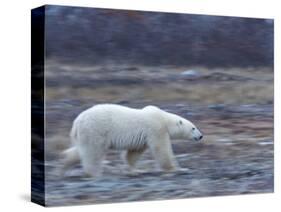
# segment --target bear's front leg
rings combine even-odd
[[[161,168],[165,171],[170,172],[178,170],[180,168],[174,157],[174,154],[173,154],[171,142],[169,137],[168,134],[166,134],[162,135],[156,136],[149,141],[149,146],[153,155],[155,159],[158,163]]]

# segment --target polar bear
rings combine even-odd
[[[180,168],[173,155],[171,140],[178,139],[190,139],[196,141],[202,140],[203,135],[193,123],[177,115],[165,111],[155,106],[147,106],[142,109],[135,109],[123,106],[111,104],[98,104],[82,112],[74,121],[70,135],[73,146],[63,152],[63,164],[62,173],[64,173],[68,168],[81,160],[82,166],[85,173],[92,177],[99,177],[102,173],[102,162],[108,149],[125,150],[127,163],[133,169],[137,161],[144,151],[149,148],[160,167],[165,171],[173,171]]]

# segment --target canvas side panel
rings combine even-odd
[[[45,205],[45,180],[44,157],[44,108],[44,55],[45,49],[44,42],[45,38],[44,34],[45,16],[45,7],[43,6],[32,10],[31,13],[31,108],[31,166],[31,201],[41,205]]]

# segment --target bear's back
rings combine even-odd
[[[77,118],[78,121],[94,122],[100,124],[112,125],[110,124],[117,125],[117,126],[123,123],[130,122],[135,119],[141,119],[141,114],[140,116],[141,110],[139,109],[135,109],[119,105],[111,104],[98,104],[82,112]]]
[[[100,125],[98,127],[109,128],[113,131],[116,130],[120,131],[121,130],[133,130],[139,128],[149,128],[151,129],[155,127],[159,128],[159,125],[162,125],[161,118],[162,120],[162,113],[160,109],[154,106],[147,106],[142,109],[137,109],[131,108],[124,106],[112,104],[98,104],[86,110],[79,115],[75,121],[80,122],[80,125],[84,123],[90,126]]]

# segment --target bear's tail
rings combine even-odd
[[[76,142],[78,138],[77,125],[77,124],[74,120],[71,131],[70,132],[70,137],[71,143],[73,146]]]

